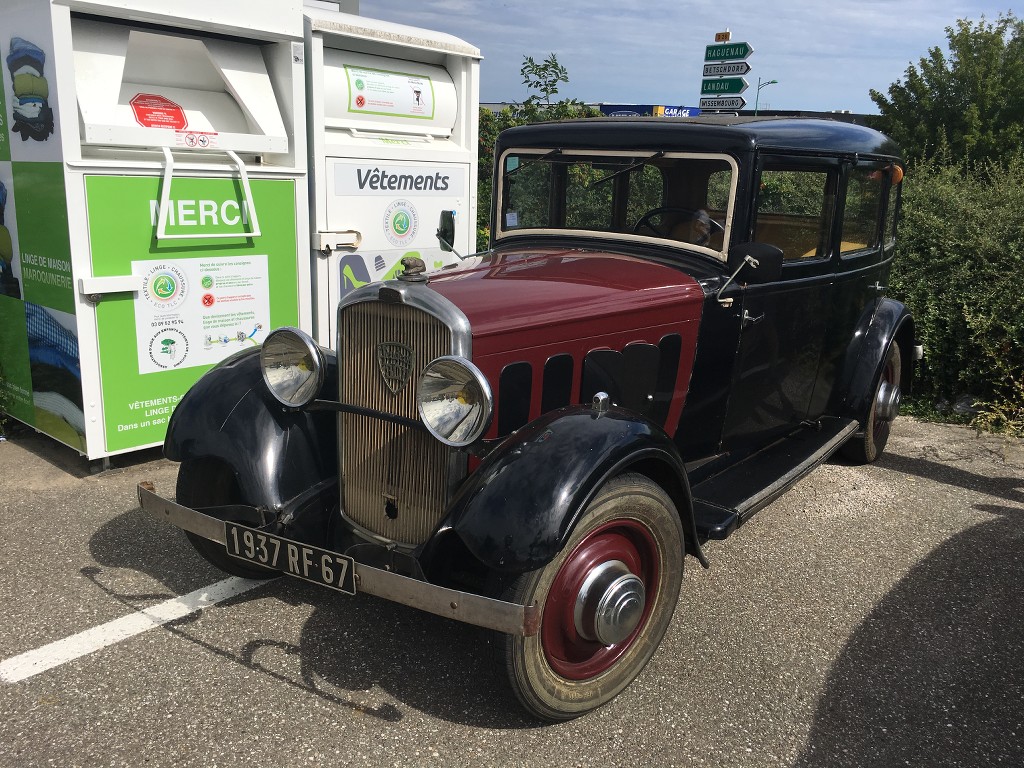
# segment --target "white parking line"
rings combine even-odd
[[[232,577],[176,598],[161,603],[0,662],[0,680],[9,683],[18,682],[86,655],[230,598],[267,583],[264,581]]]

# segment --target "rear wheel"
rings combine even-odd
[[[900,386],[901,372],[901,355],[899,346],[894,340],[887,351],[885,362],[876,387],[862,437],[855,436],[842,446],[842,454],[851,461],[860,464],[872,463],[880,457],[887,443],[892,423],[898,414],[902,394]]]
[[[545,720],[566,720],[583,714],[613,699],[639,674],[655,652],[671,620],[681,586],[684,552],[682,528],[678,514],[667,494],[645,477],[631,473],[609,481],[591,502],[561,553],[548,565],[519,577],[512,589],[515,602],[542,605],[541,629],[532,637],[506,636],[505,661],[509,680],[520,702],[533,714]]]
[[[176,489],[176,499],[179,504],[194,509],[245,503],[233,472],[229,466],[213,461],[192,461],[184,463],[179,470]],[[260,567],[230,556],[223,545],[186,531],[187,538],[198,553],[211,564],[228,574],[253,579],[268,579],[281,575],[276,571]],[[244,521],[231,521],[243,525]]]

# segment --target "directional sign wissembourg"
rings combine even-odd
[[[713,63],[703,65],[703,74],[704,78],[711,77],[733,75],[744,75],[750,72],[751,68],[751,64],[745,62]]]
[[[754,50],[747,42],[739,42],[737,43],[730,43],[710,45],[706,46],[705,57],[705,62],[716,61],[720,61],[743,60],[749,57]]]
[[[725,109],[736,110],[744,108],[746,104],[746,100],[741,97],[724,97],[720,98],[701,98],[699,101],[699,106],[701,110],[705,110]]]
[[[724,94],[737,95],[743,93],[749,85],[745,78],[739,77],[725,77],[709,80],[702,80],[701,95],[715,95]]]

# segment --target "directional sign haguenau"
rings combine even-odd
[[[730,43],[710,45],[706,46],[705,57],[705,62],[716,61],[722,61],[743,60],[749,57],[754,50],[747,42],[739,42],[737,43]]]

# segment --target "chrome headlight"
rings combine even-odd
[[[284,327],[272,331],[263,343],[260,355],[262,375],[271,393],[286,407],[300,408],[312,402],[320,392],[325,376],[325,362],[321,350],[309,336],[296,328]]]
[[[444,443],[453,447],[461,447],[471,444],[481,437],[489,425],[493,411],[493,401],[489,384],[477,367],[464,358],[453,356],[444,356],[436,359],[426,366],[419,379],[417,392],[419,416],[431,434]]]

